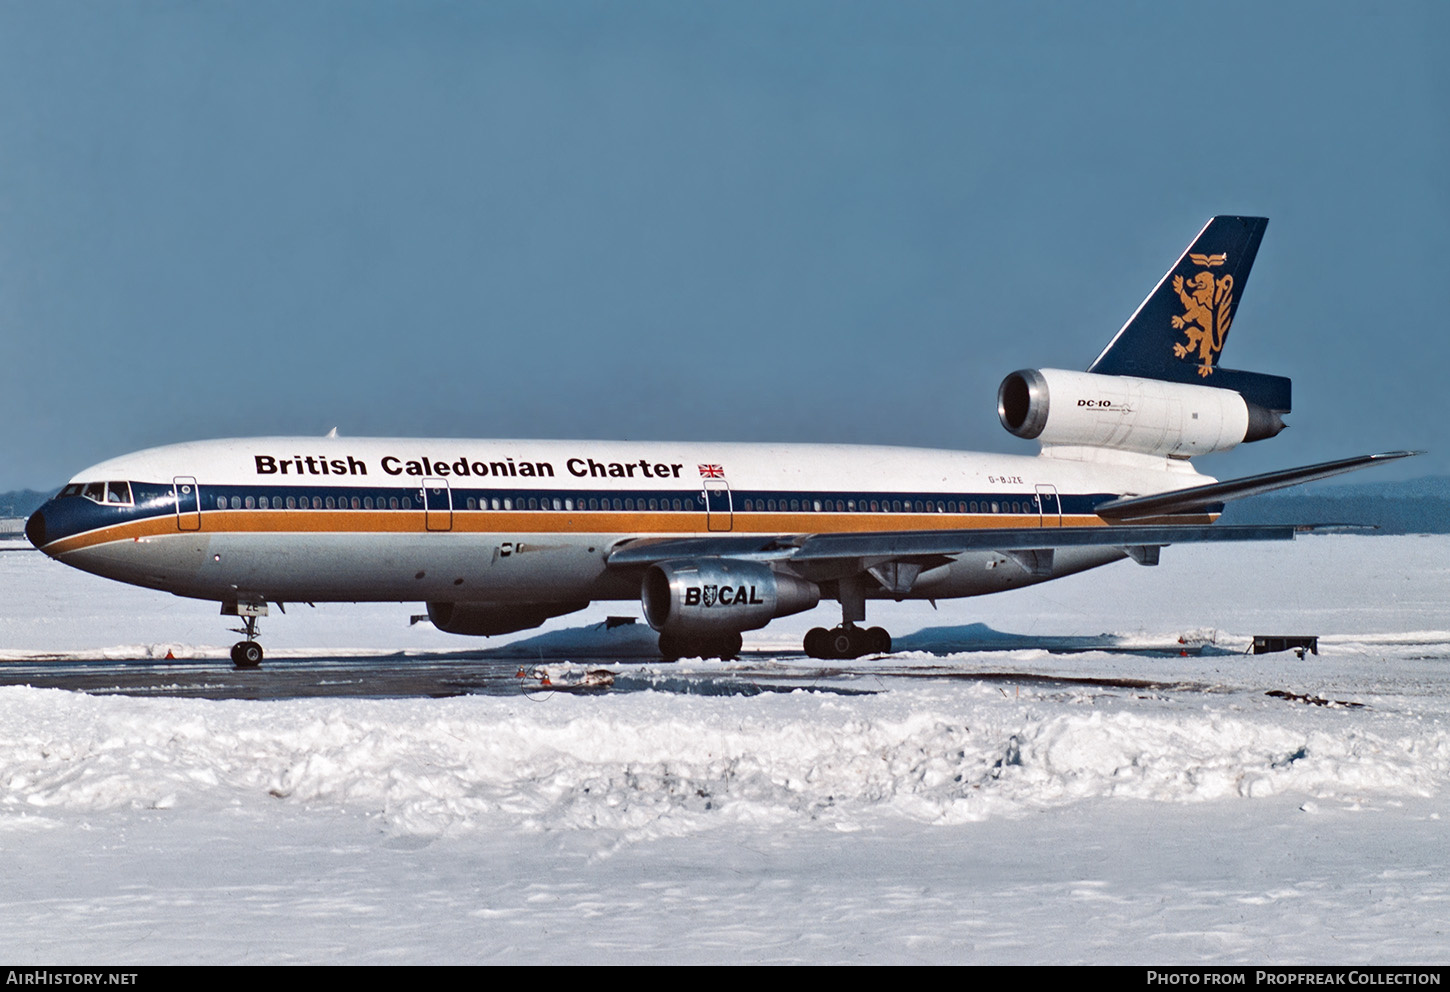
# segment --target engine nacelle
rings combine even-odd
[[[1045,369],[1016,371],[1005,378],[999,388],[998,405],[1002,425],[1014,435],[1049,445],[1085,445],[1158,455],[1186,457],[1231,449],[1237,444],[1272,437],[1285,427],[1280,414],[1247,401],[1237,391],[1207,386],[1125,376]]]
[[[687,638],[703,638],[761,628],[772,620],[816,607],[821,595],[817,585],[758,562],[713,558],[709,559],[666,561],[651,566],[645,574],[641,597],[646,619],[660,633]]]
[[[550,618],[582,610],[589,605],[588,601],[561,603],[523,603],[519,604],[488,602],[430,602],[426,604],[429,619],[437,629],[448,633],[479,636],[498,635],[537,627]]]

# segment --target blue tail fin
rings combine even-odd
[[[1268,222],[1266,218],[1221,216],[1213,217],[1090,367],[1088,372],[1203,384],[1238,391],[1247,399],[1272,411],[1289,412],[1291,397],[1290,380],[1284,377],[1218,368],[1218,360],[1246,286],[1248,276]]]

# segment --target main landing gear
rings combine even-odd
[[[674,662],[686,657],[716,658],[723,660],[731,660],[738,657],[743,643],[742,635],[736,631],[711,637],[693,638],[685,638],[665,633],[660,634],[659,649],[665,662]]]
[[[889,633],[881,627],[861,628],[852,623],[845,623],[829,630],[819,627],[811,629],[804,638],[804,650],[809,657],[821,659],[853,659],[866,654],[885,654],[891,651],[892,642]]]
[[[837,598],[842,608],[842,624],[829,630],[818,627],[809,631],[804,640],[804,650],[809,657],[821,659],[854,659],[866,654],[885,654],[891,651],[892,641],[888,632],[881,627],[861,628],[856,623],[865,621],[865,578],[861,574],[838,580]]]
[[[235,632],[243,635],[246,639],[232,646],[231,656],[235,669],[254,669],[259,667],[264,655],[262,647],[257,641],[258,619],[268,614],[267,604],[223,603],[221,612],[225,615],[235,615],[242,618],[243,628],[230,628]]]

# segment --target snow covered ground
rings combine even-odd
[[[1005,596],[938,604],[872,604],[871,621],[892,629],[903,651],[826,668],[797,654],[802,631],[835,620],[826,607],[749,635],[742,663],[612,664],[651,691],[413,699],[186,700],[98,696],[17,686],[0,688],[0,959],[17,963],[791,962],[1436,963],[1450,962],[1450,808],[1450,537],[1320,536],[1285,545],[1170,548],[1157,569],[1125,563]],[[0,666],[54,658],[224,658],[232,638],[215,607],[93,579],[26,552],[0,554]],[[406,623],[417,604],[301,607],[263,622],[269,659],[352,652],[429,654],[496,647]],[[608,642],[589,625],[638,605],[607,604],[512,639],[521,650]],[[798,692],[701,696],[672,686],[723,677],[798,678]],[[1320,656],[1242,654],[1256,634],[1320,634]],[[551,649],[549,669],[564,677],[588,659]],[[1133,654],[1127,647],[1173,647],[1181,636],[1200,655]],[[1054,655],[1041,647],[1072,642],[1111,649]]]

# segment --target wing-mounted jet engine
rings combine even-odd
[[[646,569],[642,586],[642,605],[649,624],[660,633],[661,652],[668,661],[691,656],[730,658],[738,654],[742,643],[741,632],[765,627],[771,620],[815,608],[821,597],[819,586],[763,563],[719,558],[659,562]]]

